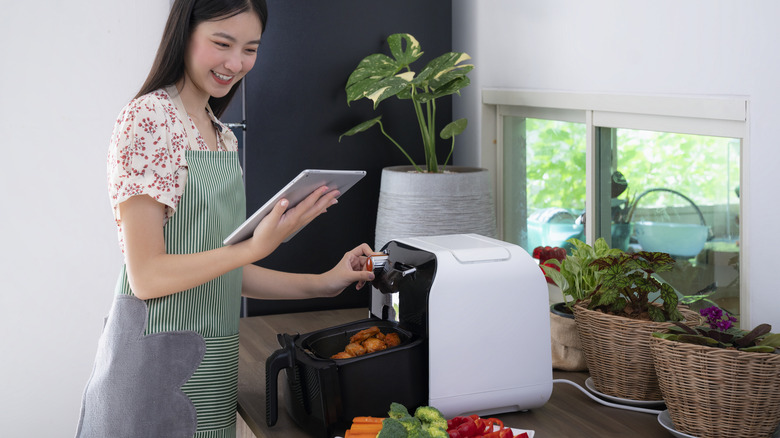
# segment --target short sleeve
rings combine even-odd
[[[170,217],[176,209],[180,196],[178,192],[178,174],[183,163],[181,151],[185,144],[181,134],[172,133],[172,111],[169,100],[158,94],[153,93],[134,100],[123,109],[118,118],[111,138],[107,163],[107,174],[110,198],[116,220],[119,221],[119,204],[133,196],[146,194],[166,206],[166,219]]]

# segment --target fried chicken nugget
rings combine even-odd
[[[387,345],[382,341],[374,337],[372,337],[363,341],[363,346],[365,347],[366,353],[372,353],[377,351],[381,351],[387,349]]]
[[[367,353],[367,349],[359,343],[352,342],[346,346],[344,351],[348,354],[354,357],[360,356]]]
[[[384,336],[384,341],[388,348],[395,347],[399,345],[400,345],[401,341],[399,336],[398,333],[389,333]]]
[[[372,326],[372,327],[360,331],[354,335],[350,339],[350,343],[360,343],[366,339],[367,339],[381,332],[377,326]]]
[[[343,359],[352,358],[353,356],[343,351],[331,356],[332,359]]]

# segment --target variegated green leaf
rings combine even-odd
[[[623,309],[627,306],[628,302],[624,300],[616,300],[612,305],[612,310],[616,312],[617,313],[623,311]]]
[[[440,86],[432,91],[431,94],[434,98],[437,98],[449,95],[455,94],[459,94],[461,89],[469,85],[471,80],[467,77],[460,77]]]
[[[609,246],[604,238],[598,238],[594,243],[593,250],[594,248],[594,256],[599,257],[606,256],[609,251]]]
[[[397,94],[409,86],[409,82],[398,76],[394,76],[371,84],[367,84],[368,86],[362,90],[362,96],[374,102],[374,109],[376,109],[379,103],[388,98]]]
[[[664,303],[664,307],[670,312],[677,307],[678,301],[678,297],[676,291],[667,283],[663,283],[660,287],[660,296]]]
[[[387,39],[393,57],[397,60],[397,64],[402,68],[407,66],[421,57],[423,53],[420,44],[412,35],[404,33],[391,34]],[[406,42],[406,46],[404,49],[404,40]]]
[[[389,77],[393,76],[401,69],[396,61],[384,54],[373,54],[366,57],[362,60],[351,74],[348,79],[346,87],[348,89],[358,83],[369,79],[373,81],[377,81]]]
[[[450,123],[443,128],[439,136],[443,139],[449,139],[453,137],[462,133],[466,128],[468,123],[466,118],[461,118]]]
[[[430,101],[435,99],[435,95],[434,97],[431,93],[419,92],[415,95],[415,100],[421,104],[424,104]]]
[[[469,64],[459,64],[470,59],[470,56],[464,53],[454,52],[448,52],[430,61],[420,73],[421,80],[425,81],[428,85],[434,89],[458,77],[464,76],[473,69],[473,65]]]
[[[375,124],[379,122],[382,116],[379,116],[375,118],[364,122],[357,125],[341,135],[339,138],[339,142],[343,136],[351,136],[358,133],[365,131],[372,127]]]
[[[685,318],[676,306],[672,307],[669,311],[669,320],[672,321],[683,321]]]
[[[661,322],[666,320],[666,316],[663,311],[659,308],[655,306],[649,306],[647,309],[650,316],[653,321]]]

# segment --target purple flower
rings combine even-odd
[[[714,306],[699,310],[700,314],[706,318],[710,328],[724,332],[733,326],[733,323],[737,321],[737,319],[730,315],[726,314],[724,319],[724,314],[723,310],[716,306]]]

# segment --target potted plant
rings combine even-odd
[[[611,255],[616,255],[622,252],[618,249],[610,248],[604,238],[598,238],[592,247],[576,238],[570,238],[566,242],[572,246],[571,253],[561,259],[552,258],[541,264],[542,270],[560,289],[564,299],[563,303],[554,306],[558,309],[573,316],[572,310],[575,303],[586,298],[595,290],[599,283],[599,277],[603,274],[592,263],[596,260]]]
[[[578,334],[572,308],[574,303],[584,299],[597,287],[601,273],[591,265],[593,261],[605,256],[620,253],[619,249],[611,249],[603,238],[599,238],[592,247],[576,238],[571,238],[566,241],[572,247],[571,254],[566,254],[565,250],[562,258],[559,253],[553,257],[545,256],[545,249],[539,249],[540,265],[548,281],[555,284],[563,297],[563,302],[552,303],[550,316],[551,330],[551,344],[553,368],[569,371],[582,371],[588,369]]]
[[[410,107],[415,113],[425,159],[424,167],[415,163],[405,147],[398,143],[384,128],[381,115],[357,125],[339,137],[351,136],[377,125],[385,137],[400,150],[412,165],[383,168],[377,217],[375,245],[379,249],[392,238],[426,235],[472,233],[495,237],[496,233],[495,209],[492,193],[492,181],[486,169],[446,166],[453,153],[455,137],[466,129],[467,119],[454,120],[438,132],[436,127],[437,99],[456,94],[471,83],[467,75],[475,66],[467,63],[471,56],[461,52],[447,52],[433,59],[420,70],[413,70],[413,64],[424,55],[420,44],[411,34],[397,33],[386,38],[391,56],[381,53],[371,54],[360,61],[349,77],[346,84],[347,104],[362,99],[372,100],[375,111],[381,102],[392,97],[409,101]],[[441,144],[450,148],[447,157],[441,166],[437,159],[437,148]]]
[[[381,53],[369,55],[362,60],[349,77],[346,85],[347,103],[366,98],[372,100],[375,111],[381,101],[391,97],[410,100],[418,121],[426,163],[427,172],[436,173],[440,172],[436,154],[436,102],[439,98],[457,93],[471,82],[466,74],[473,69],[473,64],[462,64],[472,58],[465,53],[455,52],[446,53],[431,61],[417,74],[410,66],[423,55],[420,44],[411,34],[391,34],[387,40],[393,58]],[[364,131],[378,124],[381,131],[406,157],[418,173],[422,171],[403,147],[384,130],[380,116],[359,124],[341,135],[339,139]],[[467,125],[467,119],[463,118],[452,122],[445,126],[438,135],[445,140],[451,139],[450,151],[444,163],[445,165],[453,153],[455,137],[464,131]]]
[[[576,303],[574,309],[576,324],[593,385],[600,392],[609,396],[638,401],[662,401],[648,342],[653,332],[663,330],[673,325],[673,321],[685,321],[689,324],[697,325],[700,319],[697,313],[678,306],[677,292],[668,284],[658,280],[656,273],[671,269],[675,261],[669,254],[643,251],[633,254],[621,252],[616,255],[609,255],[598,259],[589,264],[600,272],[599,283],[587,299]]]
[[[691,327],[678,323],[664,331],[653,333],[651,349],[660,386],[674,430],[696,436],[721,437],[768,437],[776,430],[780,420],[780,334],[770,334],[771,326],[762,323],[749,332],[732,326],[738,320],[715,305],[699,311],[706,319],[707,325]]]

